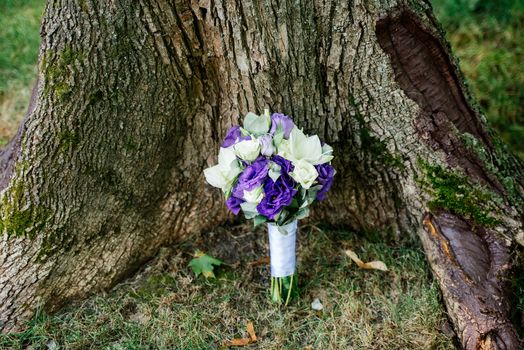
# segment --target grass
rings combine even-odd
[[[227,340],[246,336],[246,322],[252,321],[259,340],[250,349],[350,349],[453,349],[452,338],[442,331],[449,327],[442,307],[436,282],[431,280],[423,252],[408,242],[397,245],[386,244],[381,240],[369,241],[347,231],[323,231],[311,226],[299,232],[298,260],[300,299],[285,310],[271,304],[268,299],[269,271],[267,266],[253,266],[248,263],[267,255],[264,229],[252,231],[250,227],[240,226],[232,229],[219,229],[199,242],[166,250],[133,280],[121,285],[106,295],[98,295],[80,304],[72,305],[66,310],[54,316],[39,314],[24,333],[0,336],[0,348],[20,349],[30,347],[38,349],[54,344],[66,349],[217,349]],[[216,280],[195,279],[187,265],[193,252],[197,247],[229,263],[219,268]],[[363,260],[381,259],[389,266],[390,272],[361,270],[344,255],[345,248],[355,250]],[[320,298],[325,310],[319,312],[313,311],[310,305],[315,298]]]
[[[522,65],[524,58],[524,2],[520,0],[431,0],[438,19],[442,24],[452,45],[454,51],[460,60],[460,66],[476,98],[491,124],[500,134],[511,150],[524,160],[524,88],[524,72]]]
[[[6,143],[15,134],[19,124],[24,115],[30,98],[31,90],[36,74],[36,65],[40,38],[39,33],[40,21],[45,2],[44,0],[0,0],[0,7],[0,128],[0,146]]]

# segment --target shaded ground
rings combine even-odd
[[[163,250],[159,257],[132,280],[117,287],[106,295],[96,296],[80,304],[73,305],[63,312],[51,317],[40,313],[26,332],[16,335],[0,336],[0,348],[58,349],[127,349],[217,349],[225,340],[246,336],[246,321],[253,322],[259,340],[248,349],[323,349],[453,349],[448,323],[439,300],[438,286],[431,280],[422,250],[408,242],[390,245],[377,237],[364,239],[347,231],[323,231],[315,227],[304,227],[299,234],[298,260],[300,299],[287,309],[277,307],[269,303],[267,291],[269,287],[269,267],[249,264],[267,255],[266,234],[264,228],[253,231],[246,225],[229,229],[220,228],[197,241]],[[218,269],[217,279],[207,281],[202,278],[195,279],[187,265],[195,249],[201,249],[230,264]],[[364,260],[382,260],[389,266],[390,272],[360,270],[344,255],[344,249],[352,249]],[[316,312],[311,309],[311,302],[318,297],[324,305],[324,311]]]

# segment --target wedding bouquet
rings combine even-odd
[[[222,189],[229,209],[236,216],[241,210],[247,219],[253,219],[255,226],[267,222],[270,244],[271,290],[271,299],[278,303],[287,302],[297,294],[295,270],[295,249],[297,220],[309,216],[309,206],[314,202],[323,200],[333,181],[335,171],[331,164],[333,148],[319,140],[318,136],[307,136],[294,123],[290,117],[279,113],[270,114],[267,109],[263,115],[259,116],[253,113],[247,113],[242,126],[234,126],[230,128],[221,146],[218,157],[218,164],[204,170],[204,174],[208,183],[215,187]]]

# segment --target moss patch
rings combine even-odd
[[[394,155],[389,152],[384,142],[371,135],[371,133],[369,129],[363,126],[360,130],[360,138],[362,145],[363,150],[367,152],[373,156],[376,160],[388,166],[404,170],[405,166],[403,163],[402,158]]]
[[[0,232],[6,230],[8,235],[13,235],[18,237],[23,236],[32,237],[43,228],[47,219],[49,216],[49,210],[40,206],[34,206],[23,210],[12,210],[5,215],[4,214],[0,220]]]
[[[521,262],[520,266],[517,264],[513,269],[510,281],[512,297],[511,296],[512,306],[510,314],[512,322],[516,327],[518,331],[521,335],[524,334],[524,270],[522,267],[522,263],[524,260],[524,252],[520,251],[517,251],[514,258],[516,262]]]
[[[53,93],[58,99],[63,100],[67,98],[72,91],[70,84],[72,74],[78,70],[75,66],[76,61],[82,61],[85,57],[83,51],[79,50],[74,50],[71,46],[67,45],[63,50],[57,53],[50,51],[48,51],[42,60],[41,69],[44,73],[45,79],[45,84],[44,91],[46,94]]]
[[[402,171],[405,167],[402,158],[389,152],[385,143],[372,135],[372,132],[365,121],[364,116],[358,111],[358,104],[353,96],[349,95],[349,102],[355,109],[355,113],[352,115],[358,123],[358,128],[362,151],[370,156],[378,162],[390,167],[396,168]]]
[[[10,236],[22,237],[20,236],[32,237],[42,229],[50,215],[50,210],[42,206],[29,205],[25,205],[23,181],[19,181],[11,190],[4,194],[2,201],[2,206],[0,210],[0,232],[5,232]]]
[[[124,148],[129,151],[134,151],[138,149],[138,143],[134,141],[131,137],[127,137],[127,138],[124,144]]]
[[[62,130],[58,135],[60,148],[67,151],[68,150],[74,148],[79,142],[79,137],[77,133],[73,131],[69,130]]]
[[[433,198],[428,204],[430,210],[435,210],[444,209],[470,220],[477,224],[484,226],[493,226],[501,222],[490,214],[497,209],[494,205],[498,197],[480,185],[472,184],[467,177],[457,172],[447,170],[438,165],[431,165],[424,161],[419,160],[418,164],[425,176],[424,178],[417,177],[415,180],[427,193],[431,194]]]

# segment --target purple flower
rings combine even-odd
[[[233,190],[232,195],[238,198],[243,198],[243,191],[250,191],[263,184],[268,175],[269,167],[269,161],[264,157],[259,157],[250,165],[245,168],[238,178],[237,184]]]
[[[292,172],[294,167],[290,161],[280,156],[276,155],[271,158],[271,159],[274,163],[278,164],[281,168],[281,170],[282,174],[286,174]]]
[[[245,201],[232,195],[226,200],[226,204],[229,209],[234,215],[238,215],[239,212],[241,208],[240,205],[241,204]]]
[[[286,182],[289,186],[290,187],[295,187],[296,183],[294,179],[288,174],[293,171],[294,167],[291,161],[288,160],[280,156],[276,155],[271,158],[272,161],[281,167],[281,175],[279,179],[282,178],[282,180]]]
[[[240,129],[240,126],[237,125],[230,128],[221,146],[221,147],[226,148],[231,146],[240,141],[245,140],[249,140],[251,136],[242,136]]]
[[[325,195],[329,190],[332,185],[335,172],[334,168],[328,163],[325,163],[320,165],[316,165],[315,167],[319,175],[318,176],[317,180],[320,185],[322,185],[321,189],[317,193],[317,197],[316,195],[317,200],[321,201],[325,199]]]
[[[273,139],[271,135],[266,135],[262,136],[258,139],[261,145],[261,154],[265,156],[271,156],[274,152],[275,150],[273,146]]]
[[[288,139],[292,130],[295,126],[291,118],[283,114],[279,113],[274,113],[271,117],[272,124],[270,132],[271,135],[274,135],[277,129],[279,124],[282,126],[284,133],[284,139]]]
[[[257,206],[257,211],[262,215],[266,216],[269,220],[273,220],[278,213],[282,210],[282,208],[291,204],[294,196],[297,192],[292,183],[288,182],[282,175],[275,182],[270,178],[267,179],[264,185],[265,196]]]

